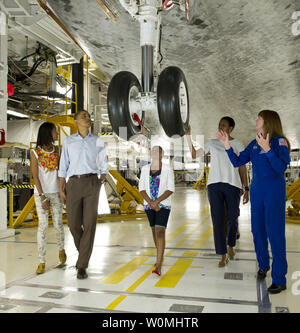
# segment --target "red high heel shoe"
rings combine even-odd
[[[155,275],[161,276],[161,273],[156,270],[153,270],[152,273],[157,274]]]

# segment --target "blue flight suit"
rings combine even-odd
[[[271,248],[273,261],[272,266],[272,282],[278,285],[286,285],[287,264],[286,255],[285,224],[285,215],[286,185],[284,176],[284,172],[290,162],[290,158],[288,146],[284,137],[275,137],[270,140],[270,150],[266,153],[258,144],[254,139],[238,157],[235,153],[232,148],[226,151],[234,167],[239,167],[251,161],[252,165],[253,175],[250,192],[251,212],[251,225],[258,264],[260,269],[267,270],[269,265],[268,238]]]

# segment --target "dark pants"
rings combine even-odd
[[[208,196],[210,204],[211,210],[211,214],[213,225],[214,238],[215,244],[216,254],[225,255],[227,252],[226,236],[224,227],[225,225],[225,207],[226,207],[228,222],[228,245],[232,247],[236,246],[236,238],[238,226],[238,217],[240,212],[239,209],[241,190],[236,187],[226,183],[216,183],[208,185]]]
[[[100,186],[100,181],[96,174],[85,178],[70,178],[66,186],[67,199],[66,204],[68,221],[68,225],[74,240],[75,245],[79,253],[78,259],[76,265],[77,268],[87,268],[93,247],[98,213],[98,205]]]

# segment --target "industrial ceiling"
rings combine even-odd
[[[278,111],[281,117],[285,133],[290,140],[294,149],[300,147],[300,34],[295,33],[295,26],[298,18],[297,13],[300,9],[300,2],[295,0],[190,0],[190,18],[188,22],[183,12],[176,6],[162,14],[163,35],[161,48],[163,57],[162,68],[173,65],[180,67],[184,71],[189,88],[190,108],[190,120],[193,135],[204,135],[205,139],[215,138],[218,121],[224,114],[233,117],[237,123],[233,135],[247,144],[255,135],[254,126],[258,112],[263,109],[272,109]],[[69,52],[66,56],[73,57],[75,62],[83,52],[87,53],[98,66],[108,81],[117,71],[128,70],[141,77],[141,52],[139,44],[139,26],[116,0],[107,1],[117,15],[117,20],[110,19],[96,0],[50,0],[45,2],[79,45],[65,34],[65,45],[59,49],[66,51],[69,42]],[[147,114],[146,123],[153,133],[162,133],[162,129],[158,129],[158,118],[156,114]],[[38,23],[40,27],[35,33],[46,23],[49,30],[57,28],[57,24],[44,13],[43,22]],[[37,1],[32,0],[30,5],[37,5]],[[39,7],[38,13],[42,15]]]

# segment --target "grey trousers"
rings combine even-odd
[[[97,175],[92,175],[88,177],[78,178],[70,178],[66,185],[66,193],[67,197],[66,202],[68,225],[74,240],[75,245],[79,253],[76,265],[76,269],[84,268],[85,270],[88,266],[89,260],[92,253],[96,228],[98,212],[98,208],[99,194],[101,185]]]

